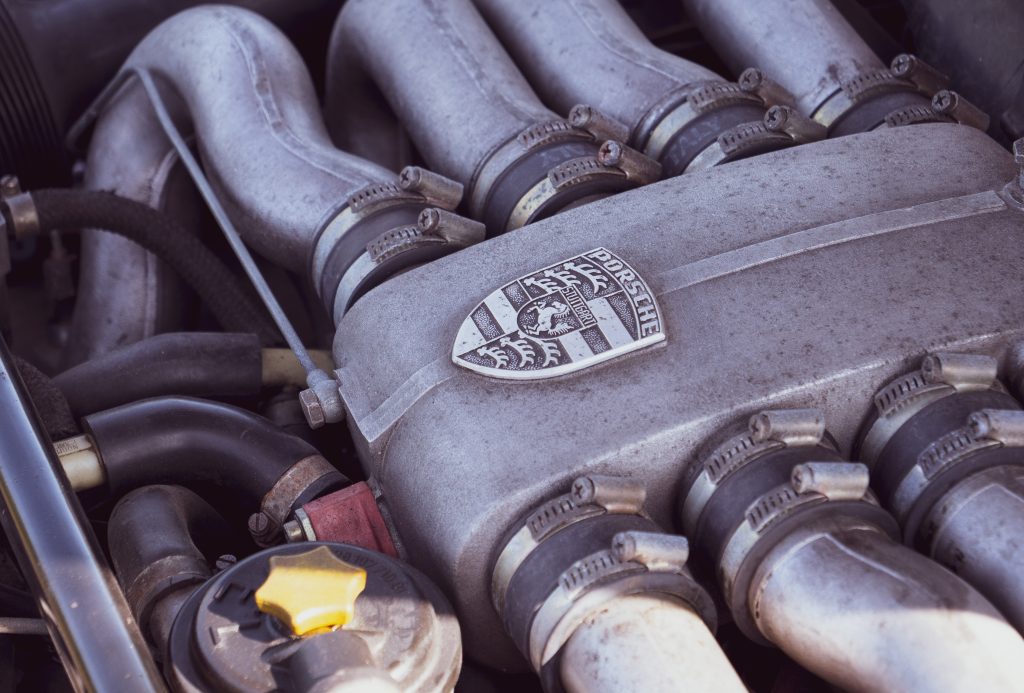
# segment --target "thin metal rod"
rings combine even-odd
[[[82,691],[161,691],[165,686],[110,568],[102,558],[75,494],[71,489],[17,371],[5,342],[0,338],[0,418],[3,422],[3,434],[0,438],[0,498],[5,512],[0,513],[0,522],[22,570],[39,602],[39,607],[74,688]]]
[[[0,634],[25,635],[31,635],[48,636],[49,632],[45,621],[41,619],[10,617],[0,617]]]
[[[222,205],[199,164],[174,124],[151,75],[147,70],[133,68],[155,110],[160,125],[177,152],[239,261],[292,351],[308,374],[319,370],[284,312]]]

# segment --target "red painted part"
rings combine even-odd
[[[303,506],[318,540],[345,543],[380,552],[397,558],[398,554],[372,492],[366,482],[360,482],[317,499]]]

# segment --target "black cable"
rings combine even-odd
[[[106,192],[64,189],[45,189],[31,192],[31,196],[36,208],[41,232],[98,228],[126,237],[160,257],[178,273],[208,307],[226,331],[256,333],[264,345],[275,344],[281,341],[278,331],[263,308],[221,260],[195,236],[189,233],[172,217],[141,203]]]

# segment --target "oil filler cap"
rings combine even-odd
[[[275,617],[287,626],[295,636],[302,636],[312,634],[343,626],[352,620],[355,610],[355,602],[366,586],[366,570],[350,564],[339,558],[326,546],[319,546],[311,550],[296,554],[270,556],[269,561],[269,572],[264,582],[255,592],[256,605],[260,611]]]

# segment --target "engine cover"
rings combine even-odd
[[[944,349],[1001,354],[1024,330],[1024,215],[1002,191],[1016,173],[1011,155],[971,127],[939,124],[881,130],[794,148],[682,176],[595,203],[488,241],[396,278],[362,297],[340,324],[333,350],[350,419],[366,470],[377,478],[413,561],[441,583],[454,599],[471,655],[495,666],[519,666],[490,602],[490,571],[509,526],[532,507],[583,473],[631,475],[648,482],[648,510],[666,528],[680,479],[711,431],[764,408],[815,407],[823,409],[842,450],[847,453],[879,385],[915,364],[926,350]],[[597,248],[621,258],[649,287],[657,302],[663,339],[570,372],[517,381],[496,378],[452,361],[466,317],[495,290]]]

